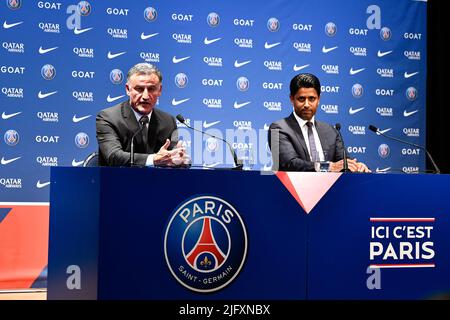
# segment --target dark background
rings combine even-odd
[[[450,173],[450,155],[446,148],[449,144],[447,137],[450,131],[449,112],[449,107],[446,101],[447,93],[450,93],[448,68],[449,62],[448,52],[444,47],[449,37],[448,32],[445,27],[446,12],[444,8],[445,1],[433,0],[428,0],[427,5],[428,9],[427,26],[428,32],[427,55],[427,113],[426,117],[427,137],[427,147],[429,151],[442,173]],[[432,169],[432,164],[428,161],[427,168]]]

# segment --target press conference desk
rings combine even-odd
[[[56,167],[51,169],[50,224],[48,279],[48,299],[86,299],[225,300],[379,299],[423,299],[439,297],[450,292],[450,175],[282,173],[275,175],[263,175],[255,171],[236,171],[168,169],[110,168],[72,168]]]

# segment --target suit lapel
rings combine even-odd
[[[290,127],[291,127],[297,138],[296,142],[299,142],[299,144],[307,158],[309,158],[309,155],[305,140],[304,139],[300,126],[293,113],[286,120],[289,126]]]
[[[326,148],[329,144],[327,137],[323,129],[323,124],[319,121],[315,121],[315,125],[320,141],[322,148],[324,151],[325,153]]]
[[[129,103],[129,100],[122,105],[122,115],[126,124],[126,125],[129,130],[129,135],[130,143],[131,145],[131,138],[134,133],[140,128],[140,126]],[[134,143],[136,147],[138,146],[142,146],[143,142],[142,137],[143,136],[139,134],[135,137],[135,141]]]

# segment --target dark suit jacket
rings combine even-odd
[[[133,135],[140,127],[128,100],[112,107],[103,110],[96,116],[96,132],[99,149],[99,165],[104,166],[130,166],[130,161],[131,139]],[[145,154],[145,149],[141,133],[136,136],[134,142],[134,164],[144,167],[149,153],[150,154],[158,152],[167,139],[171,140],[171,148],[175,145],[178,139],[177,128],[174,117],[165,112],[155,108],[152,113],[148,129],[148,138],[149,152]]]
[[[293,113],[289,117],[282,119],[271,124],[268,134],[268,141],[271,149],[273,161],[273,170],[286,171],[314,171],[314,164],[311,160],[308,151],[307,146],[299,125]],[[344,150],[342,141],[336,129],[327,123],[315,120],[315,125],[325,156],[325,160],[335,162],[342,159]],[[271,140],[273,137],[274,141]]]

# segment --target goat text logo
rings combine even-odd
[[[166,262],[172,274],[178,282],[188,289],[198,292],[208,293],[222,289],[232,282],[242,269],[247,253],[247,235],[244,223],[240,215],[234,207],[223,199],[214,196],[204,195],[187,200],[180,205],[172,215],[165,232],[164,247]]]

